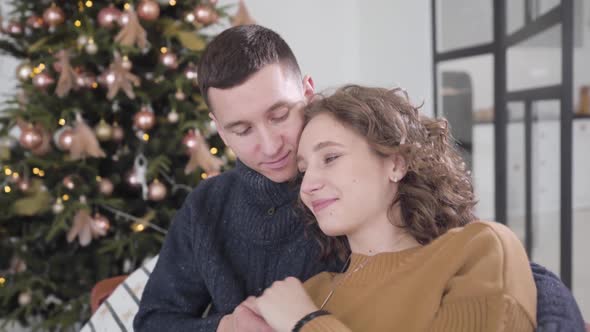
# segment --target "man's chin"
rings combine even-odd
[[[269,170],[267,169],[263,170],[259,170],[259,174],[260,173],[272,181],[278,183],[283,183],[291,180],[295,178],[297,174],[297,172],[296,168],[285,168],[287,169],[277,170]]]

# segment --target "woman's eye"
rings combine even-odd
[[[341,156],[339,155],[329,155],[324,158],[324,163],[327,164],[331,163],[332,162]]]

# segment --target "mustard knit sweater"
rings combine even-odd
[[[318,317],[305,324],[301,331],[305,332],[318,331],[332,332],[355,331],[470,331],[533,331],[536,325],[536,289],[526,253],[517,237],[505,226],[492,222],[474,222],[464,227],[451,230],[428,245],[395,252],[381,253],[371,257],[363,267],[342,280],[346,274],[324,272],[307,281],[304,286],[318,307],[322,304],[335,283],[336,288],[325,309],[332,314]],[[348,273],[369,257],[353,253]]]

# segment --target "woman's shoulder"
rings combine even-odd
[[[448,237],[447,241],[453,241],[462,242],[462,244],[467,245],[477,240],[478,246],[485,245],[496,248],[501,251],[509,251],[515,248],[522,248],[522,244],[515,233],[509,228],[507,226],[497,222],[477,220],[470,223],[465,226],[456,228],[450,230],[444,235],[441,237]]]

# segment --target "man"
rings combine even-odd
[[[201,183],[188,197],[172,223],[157,264],[144,291],[134,327],[138,331],[270,331],[270,327],[248,307],[252,304],[243,301],[249,296],[257,296],[275,281],[292,275],[303,281],[323,270],[342,269],[342,263],[335,259],[323,261],[319,259],[321,248],[311,239],[305,236],[303,223],[298,218],[293,208],[298,192],[289,182],[297,173],[295,156],[302,125],[302,109],[314,95],[314,83],[309,76],[302,77],[298,64],[290,48],[278,34],[261,26],[249,25],[231,28],[220,34],[208,45],[199,65],[199,85],[222,139],[236,154],[239,160],[236,168]],[[559,311],[563,306],[551,305],[551,315],[537,318],[540,328],[543,321],[555,325],[555,318],[577,324],[581,317],[571,295],[558,279],[533,271],[538,286],[540,278],[550,281],[552,294],[560,294],[571,310]],[[538,287],[539,308],[549,301],[548,292]],[[210,303],[211,307],[206,318],[200,318]]]
[[[225,331],[239,325],[241,331],[263,331],[269,327],[248,309],[246,304],[239,306],[249,295],[258,295],[275,281],[292,275],[305,280],[323,270],[331,269],[327,263],[320,260],[320,249],[313,239],[304,235],[305,226],[297,217],[294,207],[298,193],[296,188],[288,182],[297,175],[296,152],[303,123],[302,110],[314,95],[314,84],[309,76],[302,77],[298,64],[290,48],[277,33],[259,26],[242,26],[226,30],[210,43],[202,58],[199,68],[199,82],[202,93],[210,108],[210,113],[224,142],[233,149],[239,160],[236,168],[203,182],[188,197],[172,223],[158,261],[143,294],[139,312],[134,321],[134,328],[139,331]],[[211,308],[206,318],[200,317],[210,302]]]

